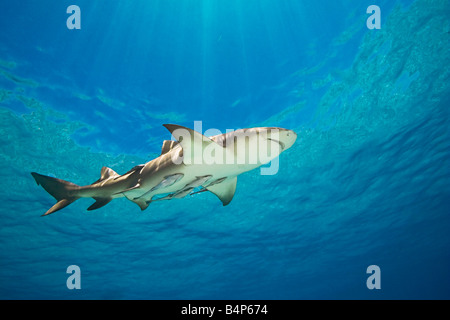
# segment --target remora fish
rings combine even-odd
[[[294,131],[282,128],[264,127],[237,130],[229,133],[208,137],[188,128],[171,124],[163,125],[169,130],[177,141],[165,140],[162,147],[161,155],[145,164],[136,166],[121,176],[111,169],[106,167],[102,167],[100,179],[89,185],[79,186],[70,182],[32,172],[35,181],[57,200],[56,204],[51,207],[44,215],[48,215],[65,207],[80,198],[91,197],[96,200],[87,210],[95,210],[107,204],[114,198],[125,197],[135,203],[144,211],[152,201],[161,200],[167,200],[184,197],[198,187],[203,189],[194,193],[209,191],[215,194],[222,202],[224,206],[230,203],[236,190],[237,176],[242,173],[249,171],[269,162],[294,144],[297,135]],[[168,194],[162,197],[154,197],[163,194]]]

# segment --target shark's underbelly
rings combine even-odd
[[[245,166],[233,166],[225,164],[219,165],[210,165],[204,164],[198,165],[194,164],[190,165],[181,165],[171,166],[155,171],[150,179],[143,181],[142,186],[138,188],[123,193],[128,199],[133,200],[139,199],[148,202],[152,200],[163,200],[175,198],[182,198],[199,187],[206,187],[218,184],[235,177],[241,173],[252,169]]]

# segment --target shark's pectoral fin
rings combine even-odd
[[[234,196],[236,188],[237,181],[237,177],[233,178],[229,179],[217,184],[211,185],[206,188],[209,191],[213,193],[222,201],[224,207],[230,203]]]
[[[89,211],[98,209],[104,206],[109,203],[112,199],[111,197],[105,198],[94,197],[94,198],[96,201],[95,203],[90,206],[87,210]]]

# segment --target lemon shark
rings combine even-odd
[[[135,203],[144,211],[151,202],[183,198],[188,195],[208,191],[216,195],[225,207],[230,203],[235,193],[238,175],[259,167],[273,160],[282,152],[290,148],[296,140],[297,135],[294,131],[282,128],[268,127],[261,127],[237,130],[209,137],[186,127],[173,124],[164,124],[175,140],[165,140],[162,146],[161,155],[145,164],[136,166],[121,176],[109,167],[102,167],[100,178],[90,185],[82,186],[63,180],[39,174],[35,172],[31,173],[37,184],[41,186],[58,201],[42,216],[53,213],[65,207],[80,198],[92,198],[96,201],[87,210],[94,210],[100,208],[109,203],[112,199],[124,197]]]

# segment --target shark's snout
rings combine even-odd
[[[297,134],[293,131],[288,129],[285,129],[280,132],[279,139],[280,146],[282,147],[282,151],[289,149],[295,142],[297,138]]]

